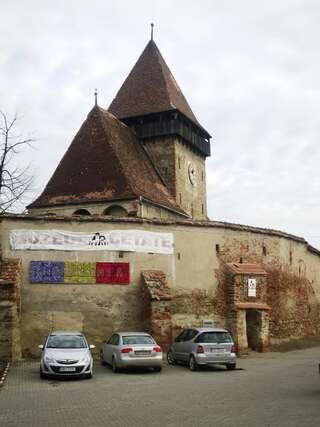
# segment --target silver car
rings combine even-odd
[[[236,368],[236,352],[234,343],[231,335],[227,330],[218,328],[192,328],[183,330],[181,334],[176,337],[167,354],[167,360],[169,364],[174,364],[179,361],[186,363],[189,365],[190,370],[195,371],[201,366],[216,364],[220,364],[225,365],[228,370],[232,370]]]
[[[149,334],[141,332],[116,332],[107,341],[103,343],[100,353],[100,360],[103,365],[109,364],[114,372],[117,372],[123,368],[134,367],[138,367],[153,368],[155,372],[160,372],[162,368],[162,364],[163,356],[161,348]]]
[[[46,339],[44,345],[39,345],[39,347],[42,351],[40,365],[40,378],[47,378],[51,376],[81,376],[89,378],[92,378],[93,372],[93,361],[90,349],[96,348],[93,344],[89,346],[85,337],[82,333],[70,331],[57,331],[55,332],[51,332]]]

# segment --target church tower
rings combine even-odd
[[[210,135],[199,123],[161,54],[152,37],[109,107],[109,111],[134,131],[138,138],[142,141],[147,153],[158,171],[178,206],[191,217],[196,220],[207,220],[206,179],[205,163],[206,157],[210,155]]]

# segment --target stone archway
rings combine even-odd
[[[86,216],[90,216],[91,215],[89,211],[86,209],[79,209],[75,211],[75,213],[74,211],[72,215]]]
[[[121,206],[117,205],[112,205],[104,210],[103,215],[106,215],[118,217],[124,217],[128,216],[128,211],[127,213],[126,209]]]

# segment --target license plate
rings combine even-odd
[[[225,350],[223,349],[212,348],[209,350],[213,353],[221,354],[225,352]]]
[[[76,368],[74,367],[60,367],[59,371],[62,372],[75,372],[76,370]]]
[[[149,351],[135,351],[135,354],[139,356],[146,356],[151,354],[151,352]]]

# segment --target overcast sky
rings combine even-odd
[[[25,163],[31,162],[36,175],[36,187],[31,200],[42,190],[94,103],[94,87],[98,88],[100,106],[107,108],[150,38],[150,21],[155,23],[155,41],[199,121],[213,135],[212,157],[207,160],[208,213],[212,219],[279,229],[303,237],[320,249],[319,217],[320,157],[320,76],[319,43],[320,2],[316,0],[240,0],[112,1],[84,0],[54,1],[44,0],[23,2],[16,0],[1,0],[0,35],[0,109],[10,114],[19,112],[21,129],[37,138],[36,147],[22,157]]]

